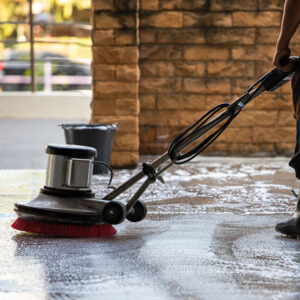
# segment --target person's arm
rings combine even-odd
[[[276,48],[273,59],[273,64],[284,71],[290,70],[292,63],[284,67],[281,66],[279,62],[280,58],[284,56],[290,56],[290,52],[289,45],[291,39],[295,33],[297,29],[298,25],[300,21],[300,0],[286,0],[284,6],[283,14],[280,33],[277,41]]]

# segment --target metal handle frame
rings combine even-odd
[[[205,124],[198,130],[193,133],[186,139],[176,147],[176,151],[179,153],[185,149],[202,136],[210,131],[221,123],[230,118],[235,118],[247,104],[256,98],[265,91],[270,89],[265,87],[265,82],[268,75],[273,76],[272,71],[262,77],[244,92],[244,94],[227,107],[227,109]],[[103,200],[113,200],[118,196],[127,190],[139,181],[146,175],[146,179],[137,190],[130,200],[128,201],[126,207],[128,213],[151,183],[155,183],[156,179],[160,179],[161,174],[174,164],[174,163],[170,157],[168,152],[166,152],[150,163],[145,165],[147,166],[147,171],[146,171],[143,163],[143,169],[110,193],[103,197]],[[284,75],[290,76],[294,69]],[[279,82],[287,77],[284,76],[283,78],[279,78]]]

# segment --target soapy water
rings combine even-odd
[[[232,212],[242,214],[270,214],[287,213],[293,206],[295,202],[295,197],[291,191],[297,188],[297,182],[292,169],[288,167],[288,158],[274,159],[244,159],[246,158],[227,160],[225,164],[223,159],[215,159],[211,160],[207,157],[202,163],[200,158],[196,163],[192,163],[181,166],[173,166],[163,174],[165,185],[158,181],[151,185],[141,198],[149,205],[149,214],[159,214],[169,212],[169,214],[186,214],[208,212]],[[121,171],[116,174],[113,184],[117,186],[127,180],[134,172],[132,171],[128,172]],[[142,182],[141,181],[130,190],[123,193],[118,199],[127,201]],[[94,181],[94,186],[97,192],[100,197],[106,193],[99,184],[103,177],[96,177]]]
[[[290,212],[295,202],[295,197],[290,190],[298,187],[292,169],[288,167],[288,158],[277,159],[269,158],[260,159],[238,158],[231,159],[213,158],[199,158],[196,162],[178,166],[173,166],[163,174],[165,184],[157,181],[146,190],[140,199],[147,203],[149,215],[163,215],[170,214],[180,215],[214,212],[231,212],[241,214],[274,214]],[[45,170],[0,170],[0,212],[12,212],[14,202],[26,202],[32,199],[44,185],[45,175]],[[105,187],[109,180],[108,176],[93,176],[92,183],[93,189],[96,193],[96,197],[101,198],[111,191]],[[140,169],[115,171],[112,185],[117,186],[126,181]],[[142,180],[129,190],[121,194],[117,199],[125,202],[129,200],[142,182]]]

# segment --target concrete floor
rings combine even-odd
[[[274,231],[274,224],[292,213],[295,199],[290,190],[298,187],[293,172],[287,165],[288,158],[231,158],[201,157],[196,161],[168,170],[164,176],[166,184],[156,183],[142,196],[148,207],[148,216],[140,223],[131,223],[126,221],[116,227],[119,233],[111,238],[90,238],[84,239],[56,238],[20,233],[9,227],[16,217],[13,211],[13,202],[25,202],[34,197],[44,182],[44,170],[0,170],[0,299],[195,299],[300,299],[300,241],[283,237]],[[99,198],[105,194],[106,177],[93,176],[93,184]],[[116,173],[114,181],[115,186],[124,181],[136,171],[123,170]],[[126,201],[133,192],[125,192],[120,200]]]

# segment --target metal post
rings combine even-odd
[[[44,91],[47,92],[51,92],[52,90],[52,65],[51,61],[47,60],[44,65]]]
[[[36,90],[35,85],[35,79],[34,60],[34,29],[33,20],[32,1],[34,0],[28,0],[29,2],[29,16],[30,34],[30,60],[31,78],[31,91],[33,92]]]

